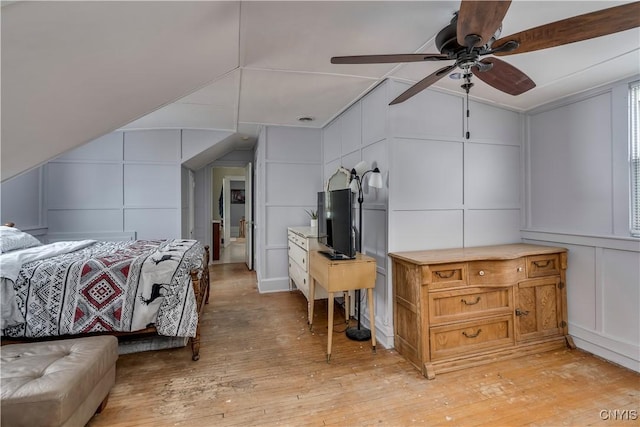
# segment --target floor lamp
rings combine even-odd
[[[358,251],[362,254],[362,207],[364,198],[362,186],[365,176],[369,174],[368,186],[374,188],[383,188],[382,176],[378,168],[367,170],[368,166],[363,160],[357,164],[351,171],[351,180],[349,186],[352,192],[356,193],[358,196],[357,200],[359,205],[358,238]],[[357,328],[347,328],[346,335],[349,339],[357,341],[365,341],[371,339],[371,331],[361,326],[361,307],[360,290],[356,288]]]

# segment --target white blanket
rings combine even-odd
[[[14,283],[17,278],[22,265],[29,262],[44,259],[78,250],[94,244],[96,240],[84,240],[80,241],[70,241],[58,242],[9,252],[0,255],[0,329],[4,329],[9,326],[22,323],[25,321],[17,305],[15,296]]]

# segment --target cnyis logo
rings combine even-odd
[[[615,409],[611,410],[607,409],[604,409],[599,412],[600,419],[607,421],[607,420],[624,421],[633,421],[638,420],[638,410],[622,409]]]

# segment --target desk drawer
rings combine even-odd
[[[513,287],[505,287],[503,288],[471,288],[453,291],[441,291],[429,293],[429,315],[431,324],[435,325],[455,321],[474,319],[502,314],[508,314],[513,312]]]
[[[430,332],[431,356],[435,359],[473,352],[489,348],[493,349],[498,347],[514,345],[515,342],[514,337],[512,315],[504,315],[478,321],[453,324],[454,325],[431,327]]]
[[[308,272],[308,252],[303,249],[290,241],[288,245],[288,256],[301,266],[305,272]]]
[[[517,282],[526,278],[525,265],[524,259],[518,258],[519,259],[494,261],[476,261],[468,263],[469,285],[512,285]]]

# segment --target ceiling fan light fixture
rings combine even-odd
[[[459,10],[455,13],[449,24],[436,35],[435,44],[440,53],[366,55],[335,57],[331,59],[331,63],[352,64],[365,64],[454,60],[454,64],[441,68],[422,79],[391,101],[389,105],[394,105],[405,101],[434,84],[446,75],[453,79],[465,79],[462,88],[469,97],[469,90],[473,85],[471,78],[472,73],[485,83],[502,92],[516,96],[534,88],[535,84],[523,71],[497,58],[479,58],[486,55],[495,55],[499,56],[532,52],[605,36],[640,27],[640,0],[579,15],[531,28],[500,38],[502,31],[502,24],[512,0],[491,1],[461,0]],[[451,73],[457,67],[461,69],[461,73]]]

